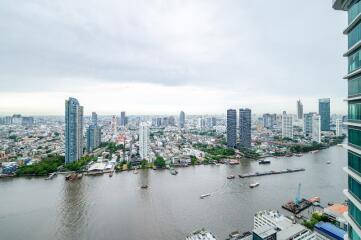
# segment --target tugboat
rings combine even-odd
[[[253,183],[249,185],[250,188],[254,188],[259,186],[260,185],[257,181],[256,183]]]
[[[142,184],[141,189],[147,189],[148,187],[148,185],[143,185]]]
[[[234,179],[235,177],[235,175],[231,175],[226,177],[228,178],[226,179]]]
[[[272,162],[269,160],[261,160],[260,159],[259,164],[269,164]]]

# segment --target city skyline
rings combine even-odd
[[[343,52],[345,43],[343,38],[337,34],[343,30],[345,20],[341,13],[333,12],[327,1],[314,3],[311,11],[304,3],[283,2],[247,2],[231,1],[226,3],[212,2],[147,2],[143,4],[124,2],[94,3],[55,3],[51,5],[25,1],[23,5],[6,0],[0,8],[1,30],[8,33],[2,38],[0,62],[0,90],[0,113],[21,112],[25,115],[58,115],[62,113],[62,100],[74,96],[91,110],[102,114],[114,114],[115,109],[125,109],[133,114],[157,112],[166,113],[177,113],[173,109],[182,101],[182,109],[188,113],[223,113],[224,109],[246,107],[257,113],[286,111],[290,113],[294,112],[294,101],[301,99],[307,112],[316,111],[318,98],[332,96],[332,112],[345,114],[345,104],[346,81],[335,81],[343,77],[345,60],[339,57]],[[289,52],[298,56],[290,61]],[[279,7],[269,12],[275,3]],[[296,14],[288,9],[300,9]],[[303,11],[308,13],[308,18],[304,19]],[[292,42],[285,36],[294,36]],[[262,43],[267,38],[267,45]],[[264,18],[258,18],[260,13]]]

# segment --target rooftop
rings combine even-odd
[[[317,231],[325,234],[331,236],[336,239],[343,240],[346,233],[345,231],[341,229],[330,223],[320,222],[315,225],[315,230]]]

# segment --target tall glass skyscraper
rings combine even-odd
[[[239,109],[239,130],[240,142],[240,146],[246,148],[251,148],[251,110],[247,108],[245,109]]]
[[[90,152],[99,147],[101,142],[101,128],[97,125],[93,124],[88,127],[86,135],[87,139],[87,151]]]
[[[321,131],[330,131],[330,100],[329,98],[325,98],[323,99],[319,99],[319,114],[321,117]]]
[[[228,109],[227,112],[227,146],[231,148],[235,148],[237,143],[237,111],[234,109]]]
[[[65,163],[71,163],[81,158],[83,153],[83,107],[79,103],[77,99],[73,98],[69,98],[65,103]]]
[[[344,78],[348,80],[348,122],[346,123],[348,126],[348,144],[346,148],[348,149],[348,166],[344,168],[348,175],[348,189],[344,190],[344,193],[349,201],[348,213],[345,217],[349,224],[348,233],[348,239],[355,240],[359,240],[361,236],[361,110],[361,38],[361,0],[333,0],[333,8],[337,10],[343,10],[348,12],[348,25],[343,33],[348,35],[348,49],[343,55],[348,58],[348,73]]]
[[[185,124],[185,115],[184,111],[181,111],[179,117],[179,128],[184,128]]]

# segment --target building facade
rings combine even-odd
[[[228,109],[227,112],[227,146],[231,148],[235,148],[237,144],[237,113],[235,109]]]
[[[349,224],[348,231],[348,239],[355,240],[359,240],[361,236],[361,166],[361,117],[360,113],[361,93],[361,38],[360,32],[361,26],[361,1],[357,0],[333,0],[333,9],[347,11],[348,15],[348,25],[343,32],[348,36],[348,49],[343,55],[348,58],[348,74],[344,77],[348,82],[348,96],[347,100],[348,104],[348,121],[345,123],[348,127],[348,144],[346,147],[348,151],[348,166],[344,168],[348,175],[348,189],[344,190],[344,193],[349,200],[348,213],[344,215]]]
[[[297,104],[297,115],[298,119],[302,119],[303,117],[303,105],[300,99],[299,101],[298,99]]]
[[[312,119],[314,114],[317,114],[315,113],[307,113],[303,115],[305,116],[304,117],[303,132],[305,136],[311,136],[312,132]]]
[[[320,115],[316,114],[315,113],[312,117],[312,140],[316,142],[321,143],[321,122],[322,120]]]
[[[96,112],[92,112],[91,121],[92,125],[97,125],[98,123],[98,117]]]
[[[267,128],[268,129],[272,129],[276,123],[277,116],[276,114],[272,114],[266,113],[267,114],[263,114],[263,127]]]
[[[88,127],[86,137],[87,135],[87,151],[90,152],[99,147],[101,143],[101,128],[97,125],[93,124]]]
[[[342,136],[343,132],[342,131],[342,124],[343,124],[341,119],[336,119],[335,126],[336,124],[336,128],[335,130],[336,136]]]
[[[321,131],[330,131],[330,100],[329,98],[325,98],[323,99],[319,99],[319,114],[321,117]]]
[[[149,160],[149,155],[150,131],[149,126],[145,123],[141,123],[139,127],[139,152],[141,160],[146,159],[144,160]]]
[[[239,132],[240,146],[246,148],[251,148],[251,110],[247,108],[245,109],[239,109]]]
[[[127,121],[126,116],[126,112],[124,111],[122,111],[120,115],[120,126],[124,127],[125,125],[126,127]]]
[[[284,112],[282,116],[282,138],[293,138],[293,122],[292,115],[289,115]]]
[[[185,126],[185,115],[184,111],[181,111],[179,117],[179,128],[183,129]]]
[[[83,153],[83,107],[79,103],[77,99],[73,98],[69,98],[69,99],[65,101],[65,163],[71,163],[78,160],[82,157]]]

